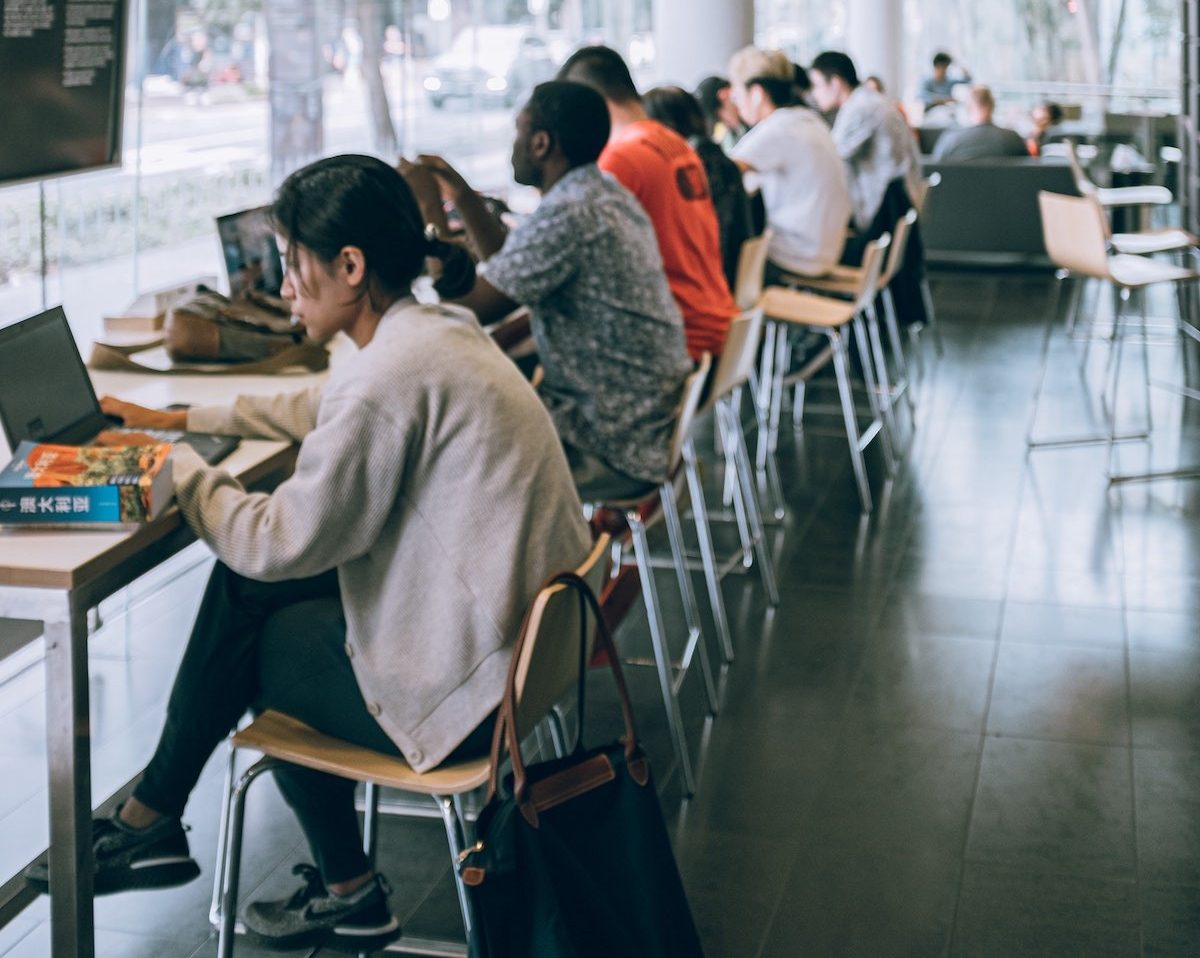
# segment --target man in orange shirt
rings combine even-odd
[[[672,130],[649,118],[622,56],[605,46],[590,46],[576,51],[561,68],[558,79],[578,82],[597,90],[607,103],[613,130],[597,164],[635,195],[652,221],[671,290],[683,316],[688,350],[695,361],[706,351],[719,356],[731,321],[738,311],[725,279],[719,241],[719,227],[702,162],[685,140]]]

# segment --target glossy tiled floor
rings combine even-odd
[[[701,787],[695,800],[682,802],[651,674],[634,672],[632,684],[692,904],[710,956],[1193,956],[1200,946],[1200,482],[1107,489],[1103,448],[1042,451],[1027,460],[1024,440],[1046,313],[1058,308],[1051,279],[1027,275],[947,273],[934,277],[947,354],[925,379],[904,467],[887,488],[873,461],[878,507],[870,522],[860,522],[843,443],[817,419],[780,446],[790,516],[776,536],[783,602],[767,611],[754,575],[725,581],[738,658],[721,677],[721,713],[706,722],[695,687],[686,701]],[[157,713],[204,570],[199,567],[179,585],[134,610],[130,659],[98,662],[93,672],[108,690],[97,724],[98,762],[113,783],[133,773],[157,733]],[[100,955],[169,958],[212,954],[204,880],[181,890],[104,899],[96,907]],[[396,889],[393,905],[411,933],[453,932],[457,919],[439,825],[387,822],[382,863]],[[43,761],[34,753],[42,710],[36,679],[26,676],[0,690],[0,710],[23,731],[0,745],[0,774],[28,784],[0,797],[0,873],[21,855],[16,829],[38,838]],[[245,891],[248,897],[288,887],[287,867],[302,857],[301,837],[268,783],[252,798]],[[1037,427],[1056,434],[1087,427],[1089,414],[1068,346],[1055,342]],[[1155,393],[1156,442],[1121,451],[1122,468],[1199,453],[1196,408],[1181,427],[1178,401]],[[189,809],[193,843],[210,878],[219,775],[213,766]],[[0,931],[0,955],[27,958],[48,954],[44,903]],[[1179,379],[1171,350],[1155,348],[1150,356],[1157,377]],[[631,650],[643,643],[644,618],[635,610],[620,637]],[[1122,384],[1130,422],[1144,412],[1139,392]],[[1093,372],[1103,372],[1104,351],[1093,348]],[[1128,373],[1139,372],[1137,350],[1126,356]],[[604,676],[596,675],[596,702],[605,700]]]

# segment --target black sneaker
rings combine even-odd
[[[119,810],[110,817],[93,819],[94,895],[106,895],[128,890],[169,887],[183,884],[200,875],[200,867],[191,856],[184,828],[179,819],[165,816],[154,824],[142,829],[135,829],[119,820]],[[27,883],[44,894],[49,892],[49,863],[38,862],[26,869],[25,876]]]
[[[244,924],[253,937],[269,947],[284,949],[318,943],[343,944],[354,950],[374,950],[399,936],[399,921],[391,914],[387,899],[391,889],[383,875],[377,875],[353,893],[342,897],[327,890],[316,867],[298,863],[291,871],[304,880],[304,885],[287,900],[250,903],[244,912]]]

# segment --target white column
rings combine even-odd
[[[729,58],[737,50],[753,42],[754,28],[754,0],[654,0],[654,38],[656,53],[653,74],[657,82],[675,84],[691,90],[703,77],[714,74],[726,75]]]
[[[906,78],[903,74],[904,25],[902,0],[848,0],[846,33],[847,51],[854,60],[860,80],[870,75],[880,75],[892,96],[903,96]]]

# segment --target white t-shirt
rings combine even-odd
[[[731,156],[750,165],[755,171],[747,176],[747,188],[761,188],[769,226],[774,234],[768,250],[769,259],[788,271],[816,277],[827,273],[840,259],[852,210],[845,166],[835,147],[829,128],[816,114],[804,107],[779,108],[747,132],[732,149]]]

